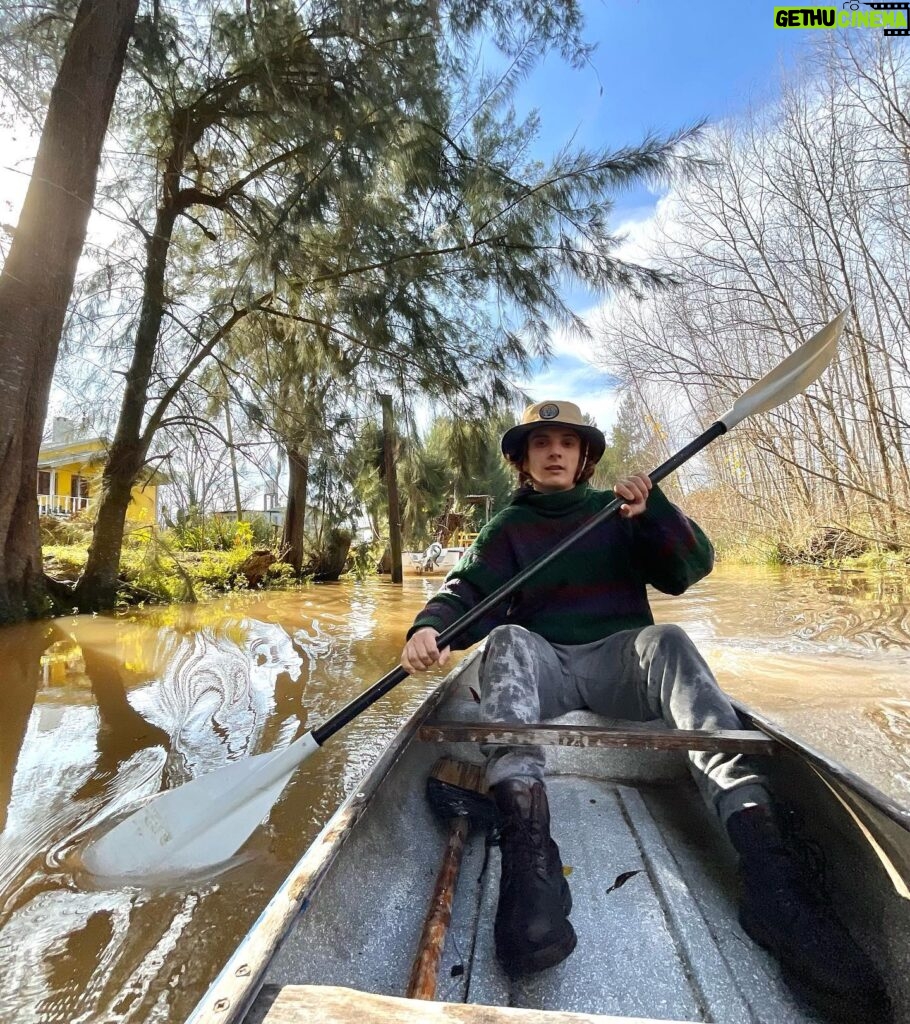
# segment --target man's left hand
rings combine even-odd
[[[648,475],[643,473],[637,473],[621,479],[615,484],[613,489],[615,494],[627,501],[620,508],[620,515],[627,518],[637,516],[645,510],[649,492],[653,486]]]

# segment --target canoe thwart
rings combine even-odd
[[[290,985],[286,986],[264,986],[246,1019],[246,1024],[301,1024],[318,1020],[322,1024],[363,1024],[364,1020],[376,1024],[683,1024],[676,1021],[530,1009],[415,1000],[369,993],[333,986]]]
[[[600,747],[677,751],[697,751],[744,753],[767,755],[778,753],[781,748],[777,742],[758,730],[722,730],[712,731],[645,728],[624,729],[595,726],[547,724],[466,723],[457,721],[437,721],[423,724],[416,735],[424,742],[470,742],[483,744]]]

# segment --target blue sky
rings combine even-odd
[[[571,141],[589,148],[617,148],[639,142],[648,132],[669,133],[705,118],[714,123],[736,117],[752,106],[761,106],[775,99],[782,76],[797,67],[813,32],[774,29],[773,0],[585,0],[586,38],[598,45],[590,65],[575,71],[553,56],[518,88],[519,111],[538,110],[543,124],[537,152],[543,159]],[[534,399],[573,398],[596,417],[601,428],[611,425],[610,378],[575,356],[561,352],[530,381],[524,382]],[[642,189],[615,197],[614,226],[650,217],[659,197]],[[597,302],[583,292],[571,294],[572,304],[580,313]]]
[[[517,105],[522,114],[537,108],[542,121],[536,154],[543,160],[571,142],[590,148],[616,148],[636,143],[649,131],[667,133],[705,118],[714,123],[774,99],[782,73],[795,67],[813,32],[774,29],[772,0],[582,0],[587,23],[584,37],[598,46],[589,65],[575,71],[553,55],[518,87]],[[614,405],[610,377],[568,350],[578,348],[559,341],[551,362],[522,384],[534,399],[573,398],[606,429],[611,425]],[[0,171],[0,221],[14,221],[26,187],[34,148],[30,139],[15,145],[4,132],[4,157]],[[659,197],[641,189],[616,196],[614,226],[649,218]],[[599,300],[583,292],[572,292],[569,298],[578,313],[594,307]]]

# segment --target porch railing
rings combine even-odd
[[[39,494],[37,496],[39,515],[70,516],[87,508],[90,503],[90,497],[75,497],[67,495],[57,495]]]

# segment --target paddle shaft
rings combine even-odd
[[[599,525],[615,516],[626,500],[617,497],[539,559],[519,572],[516,576],[481,601],[453,624],[438,634],[437,645],[440,651],[448,646],[482,617],[564,553],[568,548]],[[410,675],[403,667],[397,666],[372,686],[359,695],[311,732],[311,737],[320,745]],[[649,474],[652,483],[658,483],[727,430],[723,422],[718,421]]]

